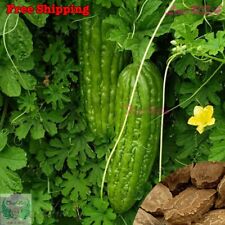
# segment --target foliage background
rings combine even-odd
[[[0,107],[1,114],[0,127],[0,193],[32,193],[33,199],[33,224],[70,224],[76,221],[85,225],[132,224],[139,202],[128,212],[123,215],[117,215],[110,206],[105,192],[104,201],[99,198],[101,180],[105,164],[105,159],[109,151],[109,143],[96,143],[89,131],[82,115],[82,108],[79,95],[79,75],[78,47],[77,38],[81,16],[17,15],[12,14],[8,18],[5,12],[5,4],[11,1],[2,0],[0,4]],[[205,160],[224,161],[225,155],[224,146],[225,142],[224,103],[224,61],[225,33],[224,29],[225,9],[220,0],[210,1],[191,0],[187,1],[177,0],[174,10],[182,10],[186,13],[175,13],[168,15],[159,30],[153,46],[147,55],[159,68],[163,75],[169,56],[177,56],[170,66],[166,89],[166,109],[170,109],[182,102],[181,106],[165,115],[163,159],[163,175],[165,176],[173,170],[186,164]],[[133,60],[137,61],[141,59],[148,42],[169,1],[154,0],[150,1],[134,0],[97,0],[96,4],[103,10],[112,10],[111,15],[105,20],[112,26],[108,36],[111,41],[116,41],[121,50],[132,52]],[[192,115],[194,106],[199,105],[205,106],[209,104],[214,105],[216,124],[208,129],[201,135],[196,132],[194,127],[187,125],[187,120]],[[158,179],[158,162],[156,161],[149,183],[143,188],[148,192]],[[46,2],[51,4],[56,2],[65,5],[74,4],[79,5],[85,3],[73,0],[58,1],[50,0]],[[13,2],[17,5],[28,5],[37,1],[31,1],[27,3],[23,0]],[[210,14],[205,11],[206,5],[210,5]],[[219,7],[219,13],[213,12]],[[192,98],[184,103],[191,95]]]

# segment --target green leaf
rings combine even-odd
[[[16,129],[15,133],[18,138],[21,137],[21,138],[25,136],[27,134],[27,130],[33,126],[35,124],[39,123],[38,117],[38,113],[36,109],[34,112],[28,113],[24,112],[22,113],[18,111],[13,112],[11,119],[11,123],[16,127]],[[25,126],[24,124],[25,122]]]
[[[110,207],[109,209],[109,203],[106,201],[96,198],[92,198],[90,203],[86,206],[85,206],[83,210],[83,214],[85,217],[82,222],[83,225],[89,225],[93,223],[96,225],[114,225],[114,222],[116,218],[116,215]]]
[[[0,153],[0,164],[1,168],[8,168],[14,171],[23,168],[25,165],[26,167],[26,154],[23,149],[15,147],[11,147],[6,149]]]
[[[115,225],[120,225],[124,224],[125,225],[125,221],[124,223],[125,220],[127,224],[133,224],[133,222],[135,219],[137,212],[138,209],[136,207],[132,207],[128,212],[122,214],[121,216],[117,217],[116,222],[115,220]]]
[[[75,17],[65,16],[61,17],[57,16],[56,15],[53,19],[54,28],[56,32],[60,32],[66,34],[64,35],[69,35],[71,31],[77,29],[78,25],[79,24],[73,22],[77,19]],[[75,14],[74,16],[76,16]]]
[[[31,131],[31,134],[32,138],[36,140],[44,137],[45,131],[43,126],[40,122],[36,121],[33,123],[33,125],[30,131]]]
[[[143,10],[141,14],[140,13],[140,18],[138,20],[138,26],[142,28],[142,29],[146,29],[147,28],[145,27],[149,27],[149,23],[147,26],[144,25],[147,24],[145,21],[150,21],[151,24],[153,19],[154,20],[156,19],[152,17],[152,13],[153,15],[161,5],[162,3],[163,2],[158,0],[154,0],[152,1],[147,1],[143,8]],[[142,2],[143,4],[143,1]]]
[[[63,168],[65,162],[68,156],[68,151],[69,149],[67,145],[62,141],[57,138],[50,140],[50,148],[49,148],[45,150],[45,154],[47,158],[46,161],[48,165],[52,167],[51,170],[51,172],[53,172],[53,168],[59,171]],[[75,165],[75,162],[74,163]]]
[[[105,167],[105,160],[102,161],[94,162],[89,161],[81,170],[88,173],[88,175],[86,179],[91,185],[97,185],[99,188],[101,185],[101,183],[103,174]]]
[[[1,36],[3,34],[3,30],[5,25],[6,20],[8,16],[8,14],[6,12],[6,3],[2,1],[0,3],[0,34]],[[8,20],[8,23],[16,24],[16,21],[18,17],[19,16],[15,14],[11,14]],[[6,32],[10,31],[9,30],[7,27]]]
[[[192,103],[197,104],[196,101],[202,105],[213,104],[218,106],[221,102],[221,98],[220,100],[219,94],[222,89],[222,86],[221,81],[222,77],[219,76],[219,72],[216,76],[217,76],[216,80],[215,78],[210,80],[205,86],[200,89],[199,89],[202,85],[203,82],[210,76],[213,71],[214,70],[210,68],[206,73],[204,71],[204,77],[200,76],[200,75],[191,81],[187,81],[183,80],[180,87],[179,92],[180,95],[179,98],[180,103],[185,101],[190,97],[198,90],[197,94],[191,99],[180,107],[185,108]],[[204,80],[200,80],[203,79],[204,78]],[[211,91],[208,90],[210,89]],[[191,111],[192,113],[192,108]]]
[[[47,19],[49,15],[47,14],[41,14],[34,13],[30,14],[25,14],[26,18],[32,23],[38,27],[40,28],[44,26],[45,26],[46,22],[46,18]]]
[[[203,45],[204,51],[206,51],[211,55],[217,55],[220,51],[220,53],[224,53],[223,52],[225,45],[225,31],[218,31],[216,34],[216,38],[214,33],[209,33],[205,35],[205,37],[206,41],[204,47]]]
[[[27,73],[21,73],[21,76],[18,75],[18,80],[21,86],[26,90],[34,90],[35,88],[35,86],[37,82],[35,78],[31,74]]]
[[[55,43],[50,43],[49,47],[47,48],[45,53],[43,57],[43,58],[45,62],[51,62],[53,66],[54,65],[58,62],[60,62],[65,61],[66,57],[66,54],[70,53],[71,51],[70,49],[66,47],[64,41],[60,39],[59,39],[54,42]],[[54,53],[58,52],[57,53],[57,54]]]
[[[49,148],[51,149],[47,149],[46,154],[47,158],[48,157],[47,161],[46,161],[48,165],[52,167],[54,166],[54,168],[58,171],[62,170],[62,169],[64,165],[64,163],[67,158],[67,153],[64,148],[61,149],[57,148],[53,149],[55,148]],[[53,167],[52,170],[50,171],[53,171]]]
[[[216,120],[216,125],[211,134],[210,135],[209,139],[210,139],[212,145],[210,148],[210,153],[208,157],[209,161],[224,161],[225,159],[225,153],[224,149],[225,143],[225,126],[222,119],[221,121],[220,119],[218,120]]]
[[[34,60],[34,58],[31,54],[31,56],[22,60],[16,60],[15,58],[15,63],[17,67],[20,71],[24,71],[25,72],[29,71],[33,69],[35,65]]]
[[[112,4],[116,6],[120,6],[122,4],[122,0],[97,0],[96,3],[96,4],[100,4],[105,7],[108,8],[109,8],[113,5]]]
[[[80,174],[75,170],[74,170],[70,172],[68,171],[62,175],[64,181],[63,182],[61,185],[62,189],[62,194],[65,196],[70,196],[70,199],[74,201],[76,201],[80,199],[85,200],[87,199],[91,192],[91,191],[85,179],[85,174]]]
[[[57,128],[55,123],[48,121],[44,120],[43,122],[43,126],[46,132],[47,131],[51,136],[55,136],[53,135],[57,134]]]
[[[13,69],[8,65],[4,67],[1,67],[0,78],[0,84],[2,92],[9,96],[10,97],[15,97],[19,96],[21,92],[21,88],[20,84],[17,79],[17,76]]]
[[[45,99],[48,104],[51,103],[52,105],[52,107],[55,111],[57,108],[62,109],[64,107],[64,103],[70,102],[70,98],[66,95],[70,90],[62,84],[52,84],[48,86],[48,88],[44,90]]]
[[[53,111],[49,113],[44,111],[40,112],[38,107],[36,103],[36,97],[35,93],[30,94],[32,95],[26,95],[18,99],[19,107],[19,109],[24,111],[22,113],[17,111],[15,111],[12,115],[11,120],[12,124],[16,127],[16,135],[19,139],[20,140],[26,137],[29,131],[30,131],[31,135],[33,139],[40,139],[44,137],[46,131],[52,136],[56,134],[57,132],[57,127],[55,123],[60,123],[63,119],[57,112]]]
[[[39,159],[43,170],[48,176],[56,170],[60,172],[64,166],[66,162],[67,164],[70,169],[74,169],[78,166],[83,165],[87,162],[88,162],[89,158],[95,158],[95,154],[91,149],[88,144],[86,138],[79,135],[71,134],[66,134],[60,133],[60,138],[57,138],[51,139],[49,146],[46,146],[38,147],[44,150],[43,151],[44,156],[43,156]]]
[[[1,177],[0,184],[0,192],[1,194],[18,193],[22,192],[23,187],[22,186],[22,182],[18,174],[13,171],[6,168],[4,168],[0,167],[0,173]]]
[[[107,26],[109,40],[117,42],[120,48],[127,50],[131,50],[133,55],[134,61],[140,61],[144,54],[147,44],[163,14],[167,4],[162,1],[158,0],[152,0],[144,3],[144,1],[125,1],[123,5],[119,9],[117,15],[111,15],[104,20],[104,22]],[[158,37],[166,33],[170,30],[171,23],[174,19],[171,17],[166,17],[159,29],[156,35]],[[148,54],[148,59],[153,52],[152,48]],[[143,9],[141,6],[144,4]],[[142,9],[141,14],[139,13]]]
[[[124,46],[126,50],[131,50],[133,53],[133,59],[134,61],[142,59],[143,55],[143,54],[145,51],[149,42],[149,38],[144,37],[144,38],[139,35],[135,35],[133,39],[128,39],[126,45],[124,42]],[[155,51],[156,50],[154,44],[150,47],[150,48],[147,54],[146,58],[150,58]]]
[[[16,28],[11,32],[7,34],[6,39],[7,45],[10,55],[12,55],[16,57],[16,59],[21,60],[22,60],[29,57],[33,51],[33,46],[32,35],[24,22],[20,17]],[[7,27],[7,30],[13,29],[14,25],[15,27],[15,22],[10,20]]]
[[[0,152],[4,149],[6,145],[8,140],[8,136],[6,131],[5,130],[1,130],[0,133]]]
[[[62,200],[61,210],[63,211],[63,215],[66,217],[74,217],[75,213],[76,215],[76,211],[78,208],[77,201],[76,203],[72,200],[68,198],[64,197]]]
[[[32,112],[36,110],[37,108],[37,97],[35,92],[34,92],[29,94],[27,94],[24,96],[20,96],[18,99],[18,101],[19,107],[18,107],[20,111],[26,111],[28,114],[28,112]]]
[[[48,215],[48,218],[45,214],[44,220],[42,224],[43,225],[59,225],[61,224],[57,222],[59,221],[55,218],[53,218],[53,215]],[[38,225],[37,221],[32,224],[33,225]],[[66,223],[65,225],[67,225]]]
[[[37,224],[43,224],[43,222],[46,216],[46,212],[47,213],[51,212],[53,208],[51,204],[51,195],[47,193],[46,194],[43,190],[33,189],[32,190],[32,205],[33,211],[32,209],[33,215],[33,217]]]
[[[23,149],[16,147],[9,147],[4,149],[4,150],[0,152],[0,172],[1,176],[0,185],[0,192],[3,193],[7,193],[18,192],[22,191],[22,185],[19,176],[13,171],[15,171],[22,168],[26,166],[27,161],[26,156],[26,154]]]
[[[174,21],[171,27],[174,31],[175,29],[175,36],[176,38],[185,37],[187,38],[187,35],[189,35],[190,31],[195,31],[198,26],[203,23],[204,19],[203,16],[199,15],[187,14],[181,16],[175,17]],[[187,30],[190,30],[188,33]]]
[[[70,80],[74,81],[72,82],[77,82],[78,78],[74,73],[79,71],[79,68],[75,64],[72,58],[68,60],[64,62],[66,63],[60,63],[55,65],[53,73],[54,75],[54,81],[57,83],[64,82],[66,83],[71,82]]]
[[[1,35],[4,27],[4,24],[6,20],[7,16],[6,11],[4,10],[6,6],[6,3],[2,1],[0,3],[0,33]]]
[[[64,121],[64,117],[62,115],[61,111],[57,111],[51,110],[51,111],[47,113],[41,112],[42,119],[43,118],[45,119],[43,120],[48,120],[53,122],[56,123],[60,123]]]
[[[178,159],[181,160],[188,158],[188,156],[192,154],[193,150],[195,150],[197,148],[196,143],[194,140],[196,140],[196,134],[194,130],[194,129],[182,133],[178,135],[177,134],[176,145],[180,147],[181,147],[182,150],[177,156]]]
[[[42,123],[45,130],[46,131],[52,136],[55,136],[53,135],[57,134],[57,130],[58,132],[57,128],[56,123],[62,122],[63,121],[63,117],[56,112],[54,111],[49,112],[51,113],[41,112],[40,113],[42,119]]]
[[[195,61],[193,57],[189,54],[184,56],[176,62],[175,67],[175,71],[179,76],[184,75],[186,77],[190,78],[195,79]],[[193,73],[187,73],[188,71],[191,66]],[[186,72],[187,74],[185,75]]]
[[[28,123],[29,122],[25,122],[21,124],[16,130],[16,134],[19,140],[20,140],[24,139],[27,135],[29,131],[31,128],[32,124]]]

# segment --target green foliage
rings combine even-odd
[[[164,145],[164,176],[177,168],[189,163],[209,160],[214,161],[225,161],[224,152],[222,149],[224,137],[223,135],[223,125],[224,117],[222,96],[224,92],[223,89],[225,80],[223,75],[224,53],[224,31],[218,30],[217,25],[203,17],[205,15],[199,12],[194,15],[190,12],[186,14],[177,15],[171,27],[174,32],[174,39],[172,42],[172,54],[177,54],[178,56],[172,64],[172,69],[176,74],[176,82],[172,84],[173,81],[168,81],[168,86],[173,87],[172,91],[168,87],[166,99],[170,99],[176,97],[176,101],[170,101],[169,108],[181,103],[181,109],[173,111],[168,115],[166,115],[167,121],[164,131],[165,132]],[[198,134],[194,127],[190,127],[187,123],[188,119],[193,115],[193,110],[196,105],[206,106],[207,105],[214,105],[216,124],[207,128],[203,134]],[[201,1],[194,0],[184,6],[181,0],[176,3],[176,9],[190,10],[189,6],[197,6],[201,9],[204,8]],[[223,63],[221,69],[217,71],[219,63]]]
[[[32,194],[32,201],[33,209],[32,207],[33,218],[35,218],[35,222],[38,224],[43,224],[43,222],[45,218],[46,215],[44,214],[47,212],[51,212],[52,210],[51,199],[51,195],[47,193],[44,193],[43,190],[39,190],[37,186],[36,188],[33,189]]]
[[[109,40],[116,41],[121,48],[132,51],[133,60],[140,60],[143,56],[145,50],[147,46],[149,39],[152,35],[156,26],[164,12],[167,1],[154,0],[152,1],[141,1],[123,1],[123,3],[119,9],[117,14],[108,17],[105,21],[107,23],[112,27],[109,33]],[[156,36],[158,37],[166,33],[170,30],[170,26],[172,21],[172,17],[166,17],[165,21],[161,26]],[[148,54],[149,59],[155,49],[151,48]],[[118,14],[120,15],[118,18]]]
[[[209,161],[225,161],[225,152],[223,148],[225,140],[224,130],[225,128],[223,121],[224,121],[224,107],[221,107],[221,105],[217,107],[216,113],[217,123],[215,127],[210,134],[209,139],[211,144],[210,148],[210,152],[208,157],[209,159]],[[225,104],[223,103],[222,103],[223,105]]]
[[[223,123],[221,123],[221,124],[217,126],[213,132],[212,132],[210,136],[210,140],[212,143],[212,147],[210,149],[209,160],[212,161],[224,161],[225,159],[224,145],[225,141],[225,137],[224,132],[225,128]]]
[[[112,222],[116,219],[116,215],[117,214],[113,213],[112,209],[108,208],[109,207],[109,203],[108,202],[97,198],[93,198],[92,200],[91,198],[91,203],[84,207],[83,214],[87,217],[83,220],[82,224],[85,225],[93,224],[93,223],[97,225],[111,225],[115,224]]]
[[[48,14],[25,14],[26,18],[32,23],[38,27],[40,28],[44,26],[46,23],[46,19],[48,18]],[[22,5],[27,5],[25,4],[24,4]]]
[[[17,173],[15,171],[22,168],[26,166],[27,163],[26,154],[24,150],[20,148],[16,147],[5,147],[0,153],[0,171],[1,177],[0,184],[1,190],[0,188],[0,193],[8,193],[21,192],[22,190],[22,185],[21,180]]]
[[[6,131],[2,130],[0,132],[0,151],[2,151],[6,145],[8,140],[7,133]]]
[[[16,78],[17,75],[16,74],[12,69],[12,67],[8,66],[4,67],[1,67],[1,74],[0,78],[1,88],[2,92],[10,97],[16,97],[20,96],[21,92],[21,88],[20,84]]]
[[[24,21],[20,18],[19,17],[17,28],[12,32],[8,33],[6,37],[7,45],[9,51],[11,55],[16,57],[17,58],[15,59],[22,60],[29,57],[33,50],[33,46],[32,35],[26,25]],[[15,20],[13,15],[13,19],[9,19],[9,20],[6,32],[14,28],[16,23],[16,17]]]
[[[97,4],[101,4],[103,6],[107,8],[109,8],[114,5],[116,6],[120,6],[122,4],[123,0],[97,0],[96,2]]]
[[[61,59],[61,62],[64,62],[66,58],[66,54],[71,52],[69,48],[66,48],[64,41],[60,39],[59,39],[54,42],[55,43],[50,43],[49,47],[47,48],[45,53],[43,57],[43,58],[45,62],[51,62],[52,65],[54,65],[60,61]],[[54,53],[58,52],[57,53],[57,54]]]

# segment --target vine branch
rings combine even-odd
[[[5,100],[3,109],[0,122],[0,129],[1,131],[4,126],[5,119],[7,114],[8,106],[8,99],[9,98],[5,97]]]

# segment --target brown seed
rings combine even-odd
[[[145,211],[149,212],[154,215],[163,215],[163,207],[168,201],[169,200],[173,198],[172,194],[168,188],[164,185],[160,183],[158,184],[157,184],[147,196],[143,202],[141,206]]]
[[[225,225],[225,209],[216,209],[218,210],[213,210],[205,214],[202,219],[201,219],[197,222],[192,225]]]
[[[215,207],[218,208],[225,208],[225,175],[222,180],[220,182],[217,188],[218,194],[218,199],[216,200]]]
[[[197,189],[193,187],[189,188],[187,188],[187,189],[180,193],[171,200],[169,200],[165,206],[165,214],[164,212],[165,219],[169,224],[178,225],[189,225],[193,222],[202,217],[203,214],[209,211],[209,210],[213,205],[215,200],[215,196],[216,190],[212,189],[203,190],[201,189]]]
[[[203,162],[195,165],[194,168],[191,169],[191,180],[194,185],[198,188],[207,188],[211,189],[212,188],[216,188],[217,186],[224,174],[224,169],[223,164],[219,163],[209,162]]]
[[[190,178],[190,172],[193,167],[193,165],[190,165],[186,166],[177,170],[168,176],[162,183],[166,185],[170,190],[173,194],[177,194],[181,191],[185,189],[188,185]]]
[[[144,211],[143,209],[139,208],[139,209],[135,218],[133,225],[162,225],[162,223],[150,214]]]
[[[156,217],[156,218],[160,223],[160,225],[168,225],[166,222],[165,218],[163,217]]]
[[[45,75],[45,77],[43,81],[43,83],[47,88],[49,86],[50,82],[49,78],[50,76],[49,75]]]

